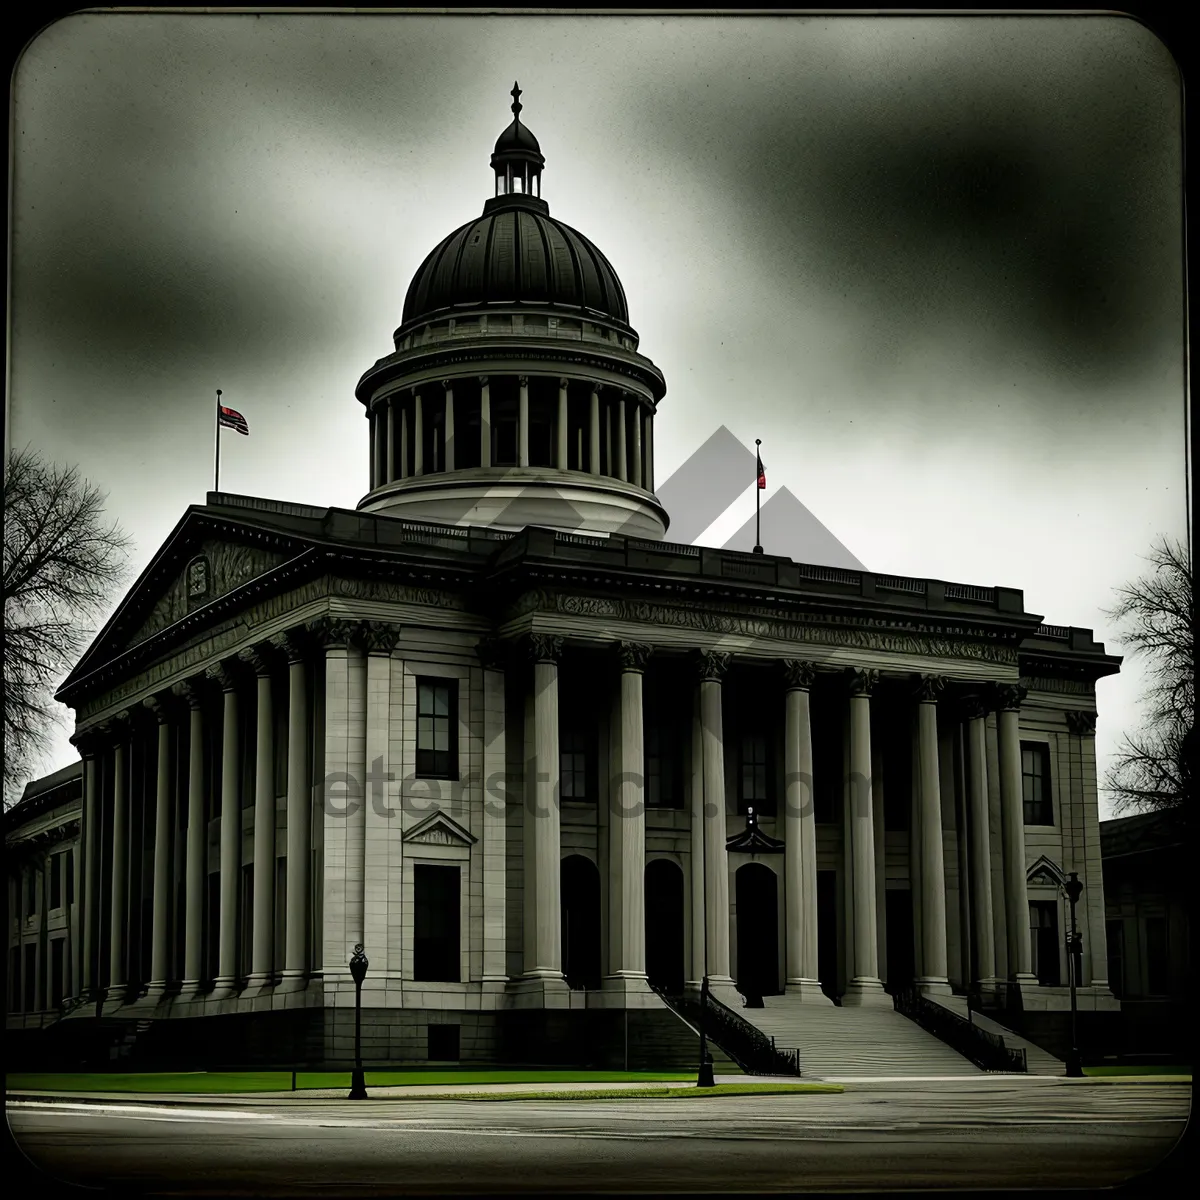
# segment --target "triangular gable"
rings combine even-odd
[[[1060,867],[1044,854],[1034,863],[1030,866],[1027,872],[1027,883],[1031,884],[1061,887],[1065,884],[1066,878]]]
[[[402,840],[409,843],[460,846],[469,846],[474,844],[477,840],[470,832],[439,809],[415,825],[402,835]]]

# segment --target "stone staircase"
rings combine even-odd
[[[1012,1030],[976,1010],[971,1013],[972,1022],[988,1032],[1000,1035],[1008,1046],[1025,1051],[1028,1075],[1065,1076],[1065,1063],[1047,1051],[1024,1038]]]
[[[741,1008],[740,1015],[774,1039],[778,1047],[797,1047],[804,1079],[830,1078],[972,1076],[983,1074],[974,1064],[908,1018],[889,1007],[849,1007],[784,995],[764,997],[764,1008]]]

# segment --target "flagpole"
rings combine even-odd
[[[761,470],[761,457],[760,453],[761,439],[756,439],[756,484],[755,488],[756,502],[756,541],[753,552],[759,554],[763,554],[763,548],[761,544],[760,515],[760,493],[762,489],[759,485],[759,481]]]
[[[222,390],[217,388],[216,393],[215,426],[215,433],[214,437],[215,449],[214,478],[214,492],[219,492],[220,441],[220,399],[222,395]]]

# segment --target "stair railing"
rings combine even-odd
[[[798,1049],[775,1047],[774,1040],[710,993],[702,1010],[700,1000],[684,994],[670,992],[652,983],[652,988],[667,1006],[698,1031],[703,1020],[705,1034],[748,1075],[802,1075]]]
[[[927,998],[915,986],[895,992],[893,999],[895,1010],[907,1017],[985,1071],[1013,1073],[1027,1073],[1025,1049],[1006,1046],[1003,1037],[983,1029],[949,1009]]]

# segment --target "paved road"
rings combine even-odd
[[[840,1095],[717,1097],[694,1101],[552,1102],[294,1102],[282,1106],[208,1103],[177,1106],[130,1103],[9,1102],[8,1117],[14,1136],[33,1162],[60,1179],[127,1190],[274,1196],[352,1192],[357,1196],[430,1192],[686,1191],[1095,1186],[1113,1185],[1161,1162],[1182,1133],[1190,1106],[1190,1088],[1176,1085],[1082,1085],[990,1079],[951,1082],[857,1085]]]

